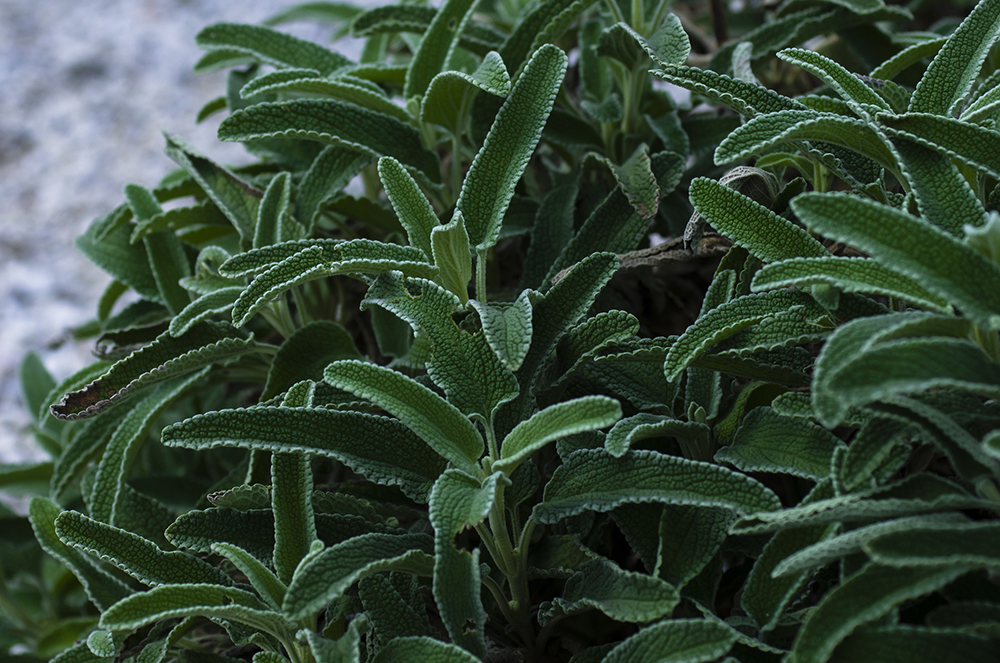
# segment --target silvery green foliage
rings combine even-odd
[[[171,134],[166,152],[180,167],[155,187],[126,186],[124,204],[90,226],[77,246],[113,277],[91,326],[99,358],[59,384],[33,356],[22,365],[26,403],[38,416],[34,433],[52,461],[0,469],[3,484],[45,485],[19,523],[56,562],[47,573],[76,591],[88,614],[39,626],[2,591],[0,604],[38,653],[58,661],[248,660],[257,662],[566,660],[579,661],[992,661],[1000,657],[1000,592],[996,585],[1000,461],[1000,241],[997,83],[991,49],[1000,31],[1000,1],[983,0],[952,33],[886,33],[910,13],[877,0],[783,1],[765,21],[748,9],[743,35],[715,51],[707,70],[687,65],[702,14],[670,13],[666,2],[597,4],[584,0],[489,5],[449,0],[436,7],[403,4],[362,12],[346,5],[308,2],[274,18],[331,21],[367,39],[359,61],[269,27],[219,23],[200,32],[201,70],[230,68],[227,89],[198,119],[222,112],[219,139],[244,143],[257,162],[228,169]],[[664,307],[643,307],[665,276],[725,253],[685,325],[658,336]],[[850,47],[875,34],[891,52],[860,77],[835,58],[796,47],[831,32]],[[774,55],[823,81],[823,94],[792,97],[768,90],[755,78]],[[681,107],[651,83],[648,71],[744,118]],[[5,570],[23,545],[14,526],[0,553]],[[665,248],[647,247],[651,230],[678,238]],[[721,168],[753,156],[757,161],[725,176]]]

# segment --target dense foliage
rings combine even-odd
[[[324,20],[367,39],[359,62],[271,27],[218,23],[199,33],[200,71],[229,68],[227,93],[204,108],[200,121],[225,111],[218,138],[243,143],[256,160],[227,169],[171,134],[165,151],[180,167],[152,189],[130,183],[122,205],[91,225],[76,246],[113,277],[91,325],[98,360],[58,384],[33,355],[22,365],[24,392],[49,462],[1,468],[0,485],[35,491],[26,517],[0,512],[0,639],[10,661],[234,661],[313,663],[379,661],[769,662],[1000,661],[1000,337],[1000,57],[1000,0],[983,0],[962,19],[929,16],[940,2],[891,7],[880,0],[789,0],[728,10],[722,2],[446,0],[440,8],[405,3],[366,11],[328,2],[295,6],[271,21]]]

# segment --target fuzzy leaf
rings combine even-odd
[[[127,285],[147,299],[159,301],[161,296],[157,282],[151,268],[145,247],[131,244],[128,223],[107,228],[101,225],[113,219],[113,213],[103,219],[97,220],[89,225],[87,230],[75,240],[75,247],[92,262],[112,276],[118,281]]]
[[[297,620],[319,611],[332,601],[339,597],[361,578],[367,575],[384,571],[395,571],[430,576],[433,562],[431,538],[424,534],[393,535],[373,533],[358,536],[325,549],[299,566],[288,588],[283,605],[283,611],[289,618]]]
[[[769,408],[755,408],[746,415],[731,445],[721,448],[715,455],[716,462],[726,462],[745,472],[772,472],[789,474],[818,481],[829,474],[831,458],[836,448],[842,444],[832,433],[804,419],[779,415]]]
[[[193,417],[165,428],[162,433],[163,444],[198,449],[226,446],[282,452],[300,451],[335,458],[375,483],[397,485],[414,500],[425,501],[434,482],[446,466],[445,461],[404,425],[396,420],[362,413],[319,409],[258,407],[248,409],[215,411]]]
[[[995,639],[991,640],[973,633],[960,631],[956,629],[933,629],[905,624],[900,624],[892,626],[859,627],[838,644],[830,659],[830,663],[849,663],[859,660],[882,663],[933,663],[943,661],[990,661],[1000,656],[1000,652]]]
[[[727,653],[736,640],[736,631],[723,624],[704,620],[686,619],[676,619],[663,621],[646,627],[616,646],[607,654],[601,663],[699,663],[716,660]]]
[[[588,510],[604,512],[626,503],[655,501],[669,503],[727,507],[741,514],[746,514],[779,509],[778,499],[771,491],[749,477],[717,466],[649,451],[633,451],[618,459],[601,449],[574,451],[555,472],[546,487],[543,501],[534,508],[533,515],[539,522],[550,523]]]
[[[281,218],[288,214],[291,198],[291,179],[287,172],[282,172],[273,178],[266,189],[258,210],[258,215],[252,247],[257,248],[277,243],[280,238]]]
[[[544,44],[551,44],[558,40],[580,14],[593,4],[596,0],[553,0],[555,1],[534,4],[517,23],[514,29],[505,40],[499,52],[510,71],[519,72],[527,65],[523,64]]]
[[[490,51],[474,73],[468,74],[457,71],[444,71],[436,75],[430,82],[421,104],[421,121],[434,123],[444,127],[454,134],[461,130],[467,113],[469,100],[474,91],[479,90],[501,98],[506,98],[511,89],[510,77],[498,52]]]
[[[746,196],[714,180],[703,178],[698,178],[692,181],[690,188],[690,199],[695,209],[719,232],[745,248],[754,256],[766,263],[798,257],[822,257],[830,255],[822,245],[802,229]]]
[[[445,0],[428,27],[415,52],[408,68],[403,93],[404,98],[419,97],[424,95],[433,78],[448,66],[458,45],[459,36],[464,31],[465,25],[471,16],[476,0]]]
[[[369,575],[361,579],[358,584],[358,594],[367,616],[371,622],[375,636],[383,647],[395,638],[419,636],[426,634],[430,629],[423,598],[415,577],[408,577],[411,583],[408,589],[412,588],[413,592],[399,591],[398,573],[392,580],[387,573]]]
[[[221,571],[201,559],[179,551],[164,552],[154,543],[136,534],[105,524],[74,511],[65,511],[55,520],[55,532],[64,543],[113,564],[146,585],[152,587],[173,583],[196,582],[224,585],[231,585],[232,581]]]
[[[930,567],[948,565],[961,565],[973,568],[995,568],[998,564],[997,550],[1000,533],[995,523],[987,521],[975,523],[952,522],[948,523],[927,523],[903,530],[881,534],[864,541],[862,548],[877,563],[894,567]]]
[[[523,460],[552,441],[578,433],[603,428],[612,425],[621,418],[621,406],[616,400],[603,396],[586,396],[549,406],[516,426],[506,437],[502,443],[500,460],[493,464],[494,469],[505,472],[509,477]]]
[[[938,115],[954,115],[954,110],[965,98],[972,86],[993,44],[1000,35],[1000,3],[995,0],[980,1],[945,43],[928,67],[913,93],[908,112],[932,113]]]
[[[710,70],[691,67],[672,66],[650,73],[661,79],[697,93],[715,103],[725,105],[744,116],[750,118],[763,114],[792,110],[806,110],[805,106],[799,102],[758,85],[739,80]]]
[[[486,647],[484,628],[487,616],[481,601],[479,554],[478,547],[471,552],[455,549],[455,537],[460,531],[483,522],[493,506],[498,488],[508,482],[502,473],[496,472],[482,482],[455,470],[445,470],[434,485],[429,502],[429,517],[435,533],[434,548],[433,595],[450,638],[456,644],[481,658],[485,657]]]
[[[279,610],[285,594],[286,587],[275,574],[250,553],[235,545],[224,542],[211,543],[211,549],[213,553],[226,557],[246,577],[262,599],[274,610]]]
[[[202,322],[194,326],[184,335],[176,338],[165,332],[154,341],[117,362],[99,378],[81,389],[65,394],[58,404],[51,406],[52,414],[60,419],[75,420],[95,415],[112,406],[124,402],[145,388],[242,355],[255,350],[253,337],[247,338],[226,323]]]
[[[456,207],[464,216],[472,245],[479,251],[484,251],[497,241],[504,214],[523,171],[533,153],[552,108],[556,93],[561,86],[567,65],[567,56],[555,46],[544,45],[534,53],[497,116],[480,150],[472,162],[462,188]]]
[[[214,316],[221,315],[229,312],[244,289],[243,285],[223,287],[198,297],[170,320],[169,332],[171,336],[176,337],[182,336],[191,330],[193,326]]]
[[[828,285],[847,292],[860,292],[897,298],[921,307],[943,313],[950,312],[950,307],[947,300],[928,291],[916,280],[898,273],[879,262],[862,258],[826,255],[821,257],[811,257],[793,258],[766,265],[754,275],[751,289],[755,292],[792,286],[802,289],[818,284]]]
[[[209,51],[223,49],[227,52],[242,53],[261,63],[268,64],[281,68],[314,69],[325,75],[352,63],[345,57],[313,42],[305,40],[265,27],[245,24],[225,23],[217,23],[202,30],[195,39],[198,46]]]
[[[1000,177],[1000,157],[997,153],[1000,148],[1000,133],[994,130],[956,119],[921,113],[908,113],[901,115],[878,115],[879,122],[888,127],[891,133],[913,141],[967,165],[971,166],[994,178]]]
[[[307,233],[311,233],[321,213],[323,204],[336,196],[372,157],[368,154],[344,147],[331,145],[325,148],[315,159],[298,184],[295,214]]]
[[[437,155],[425,148],[416,129],[394,117],[363,108],[353,104],[337,100],[300,99],[285,102],[261,103],[235,112],[219,124],[219,140],[243,142],[276,137],[296,138],[313,140],[358,151],[374,157],[392,156],[411,171],[423,177],[432,185],[441,183],[440,166]]]
[[[729,509],[718,507],[705,508],[700,506],[665,504],[662,509],[657,531],[659,539],[654,574],[680,588],[697,576],[718,552],[726,537],[729,527],[736,520],[736,515]]]
[[[474,476],[478,474],[478,461],[484,450],[484,443],[482,437],[470,420],[454,406],[428,388],[394,370],[358,361],[338,361],[326,366],[323,379],[330,384],[371,402],[396,417],[440,455],[458,468]]]
[[[393,103],[386,95],[359,84],[362,80],[344,77],[332,80],[322,76],[316,70],[284,69],[260,76],[247,83],[239,92],[241,98],[248,99],[258,95],[264,95],[279,92],[299,92],[338,99],[378,113],[394,117],[405,123],[411,123],[411,118],[405,109]]]
[[[403,4],[396,4],[372,8],[360,14],[353,22],[351,28],[353,36],[359,37],[384,34],[409,33],[424,34],[437,13],[437,9],[433,7]],[[505,35],[487,23],[474,20],[469,20],[459,38],[459,45],[464,49],[484,57],[488,51],[497,49],[503,41]]]
[[[507,369],[515,371],[520,367],[529,350],[532,339],[532,312],[531,291],[525,289],[510,306],[503,308],[474,300],[470,300],[479,315],[487,342]]]
[[[262,402],[276,396],[302,380],[310,379],[316,381],[322,380],[324,368],[332,362],[347,359],[362,359],[350,334],[343,326],[331,321],[320,320],[311,322],[300,328],[283,342],[272,362],[264,390],[260,398]]]
[[[423,252],[428,262],[433,262],[434,257],[431,242],[431,234],[440,223],[430,204],[415,182],[398,161],[390,157],[382,157],[378,163],[378,172],[387,196],[407,234],[410,245],[419,249]]]
[[[472,277],[472,257],[469,237],[461,212],[457,210],[451,222],[438,226],[433,229],[430,237],[434,264],[439,270],[439,279],[442,285],[458,296],[461,303],[465,304],[468,300],[469,283]]]
[[[856,108],[862,109],[866,106],[872,106],[886,110],[891,110],[888,104],[870,87],[860,79],[832,60],[812,51],[793,48],[781,51],[776,55],[781,59],[798,66],[824,81],[846,101]]]
[[[982,284],[1000,281],[1000,266],[991,263],[955,238],[923,221],[890,207],[843,194],[804,194],[795,198],[791,204],[799,218],[810,228],[828,237],[849,243],[871,254],[874,258],[898,272],[919,281],[927,290],[953,303],[976,324],[986,329],[1000,329],[1000,290],[984,289]]]
[[[798,634],[788,659],[790,663],[819,663],[826,661],[838,643],[860,625],[877,619],[905,600],[921,596],[942,587],[967,571],[967,567],[956,565],[942,567],[894,569],[871,563],[827,594],[809,616]]]
[[[685,442],[690,440],[694,445],[708,445],[711,433],[710,429],[706,424],[694,421],[683,421],[667,416],[644,413],[640,413],[621,421],[609,431],[605,440],[605,449],[615,457],[621,457],[631,449],[632,445],[644,439],[660,437],[674,437],[682,441],[682,449]]]
[[[401,637],[393,639],[378,652],[372,660],[372,663],[408,663],[412,661],[419,661],[429,663],[477,663],[481,659],[467,651],[451,643],[445,643],[427,636]]]
[[[273,559],[278,578],[284,583],[290,582],[297,566],[308,555],[311,546],[316,539],[316,528],[311,497],[313,485],[309,455],[297,453],[271,453],[272,507],[275,518],[275,541]]]
[[[680,594],[675,587],[654,576],[622,570],[611,561],[602,559],[589,562],[565,582],[562,595],[554,599],[550,607],[539,612],[539,623],[544,626],[557,615],[573,615],[587,610],[596,609],[613,619],[626,622],[648,622],[669,615],[680,601]]]

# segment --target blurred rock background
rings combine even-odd
[[[122,201],[122,187],[131,181],[150,187],[175,166],[163,153],[163,130],[176,133],[212,158],[229,164],[248,161],[240,145],[219,143],[214,136],[221,114],[196,126],[195,115],[205,103],[223,93],[225,72],[194,76],[190,71],[203,52],[194,45],[194,37],[204,26],[221,21],[257,23],[293,4],[294,0],[263,2],[240,0],[0,0],[0,464],[43,458],[25,427],[29,420],[21,400],[17,369],[26,351],[36,351],[58,381],[90,362],[90,344],[74,342],[66,331],[90,318],[109,278],[76,251],[73,242],[91,220],[107,213]],[[330,28],[310,23],[293,23],[279,28],[304,38],[325,42]],[[356,57],[358,46],[348,39],[336,49]]]

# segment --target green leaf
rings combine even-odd
[[[766,88],[705,69],[692,67],[672,66],[650,72],[656,77],[694,92],[717,104],[725,105],[742,115],[751,118],[761,114],[775,113],[780,111],[807,110],[803,104]]]
[[[51,406],[52,414],[60,419],[75,420],[91,416],[129,399],[145,388],[254,351],[255,347],[253,337],[246,337],[226,323],[201,322],[191,327],[185,335],[176,338],[165,332],[150,343],[117,362],[100,377],[82,388],[65,394],[59,403]]]
[[[539,611],[539,623],[544,626],[557,616],[572,615],[589,610],[596,609],[613,619],[625,622],[648,622],[669,615],[680,601],[680,594],[675,587],[654,576],[622,570],[610,560],[601,559],[588,562],[564,583],[562,597],[556,597],[548,608]]]
[[[286,584],[290,582],[297,566],[309,553],[312,545],[316,540],[316,528],[312,500],[312,472],[309,455],[299,453],[278,453],[271,454],[272,506],[274,514],[274,567],[280,580]]]
[[[179,284],[180,279],[191,275],[190,264],[180,241],[172,231],[164,230],[147,234],[142,240],[160,296],[159,298],[174,315],[185,307],[190,301],[188,294]],[[132,211],[137,223],[146,222],[163,212],[153,193],[143,187],[133,184],[127,184],[124,191],[127,203]]]
[[[209,369],[205,368],[194,374],[175,378],[158,386],[154,391],[133,406],[109,439],[94,476],[94,487],[88,505],[91,516],[95,519],[112,525],[116,525],[116,511],[125,507],[122,495],[129,469],[139,450],[141,443],[146,439],[149,428],[172,402],[206,375]]]
[[[403,92],[404,99],[424,95],[431,81],[437,74],[450,65],[459,42],[459,35],[464,31],[465,25],[471,16],[476,0],[446,0],[436,13],[414,54],[409,67]]]
[[[875,563],[895,567],[935,567],[959,565],[975,568],[995,568],[998,564],[997,551],[1000,531],[994,522],[975,522],[925,523],[911,528],[880,534],[865,541],[861,546]]]
[[[515,371],[520,367],[529,350],[532,339],[532,291],[524,289],[513,303],[505,307],[473,300],[470,302],[478,313],[487,342],[507,369]]]
[[[231,309],[244,289],[244,285],[223,287],[203,295],[191,302],[181,311],[170,320],[169,334],[174,337],[180,337],[188,332],[197,324],[214,316],[228,313]]]
[[[653,574],[681,588],[695,578],[715,556],[723,544],[730,526],[736,519],[735,514],[727,508],[686,505],[664,504],[657,529],[659,541]]]
[[[308,379],[319,381],[323,379],[323,370],[329,364],[335,361],[346,359],[362,359],[350,333],[341,325],[331,321],[321,320],[311,322],[297,330],[283,342],[272,362],[265,387],[260,397],[261,402],[267,401],[285,391],[298,382]]]
[[[1000,279],[1000,268],[976,253],[957,239],[921,220],[890,207],[844,194],[833,193],[820,195],[807,193],[796,197],[791,204],[798,217],[810,228],[830,238],[849,243],[864,251],[893,270],[917,280],[929,291],[951,302],[976,324],[986,329],[1000,329],[1000,291],[982,288],[981,284],[994,282]]]
[[[626,503],[655,501],[668,503],[727,507],[741,514],[746,514],[779,509],[778,499],[771,491],[751,478],[718,466],[650,451],[632,451],[619,459],[601,449],[574,451],[555,472],[546,487],[543,501],[534,507],[533,515],[539,522],[550,523],[588,510],[604,512]]]
[[[410,245],[419,249],[423,252],[428,262],[434,261],[431,239],[432,232],[440,223],[430,204],[413,179],[400,163],[391,157],[382,157],[378,163],[378,172],[387,196],[407,234]]]
[[[962,103],[975,81],[992,45],[1000,35],[1000,3],[995,0],[980,1],[945,43],[930,64],[913,93],[908,111],[952,116],[956,107]]]
[[[329,639],[315,632],[305,629],[300,630],[297,635],[300,642],[304,640],[307,644],[317,663],[362,663],[360,650],[361,636],[367,629],[368,624],[364,618],[352,620],[348,626],[345,633],[335,641]]]
[[[253,242],[253,248],[275,244],[280,240],[281,217],[288,214],[291,201],[291,180],[288,172],[282,172],[273,178],[266,189],[258,210],[258,215]]]
[[[206,50],[214,50],[223,49],[227,52],[242,53],[251,57],[258,62],[282,68],[314,69],[325,75],[352,63],[345,57],[313,42],[297,38],[266,27],[243,24],[227,23],[217,23],[202,30],[195,39],[197,45]]]
[[[113,630],[131,630],[152,622],[178,617],[201,616],[237,621],[264,632],[282,636],[291,635],[295,626],[277,613],[267,610],[266,606],[250,592],[238,588],[203,584],[170,584],[161,586],[125,598],[103,612],[100,623],[103,628]]]
[[[335,387],[343,389],[375,404],[397,418],[441,456],[458,468],[472,475],[478,475],[478,461],[484,450],[484,440],[470,420],[454,406],[428,388],[392,369],[358,361],[337,361],[327,366],[324,372],[324,380]]]
[[[901,72],[919,62],[926,57],[934,56],[947,41],[947,37],[938,37],[910,45],[880,65],[869,74],[870,78],[890,80],[896,78]]]
[[[470,552],[455,548],[455,536],[467,527],[472,527],[484,521],[494,504],[498,489],[509,482],[502,473],[496,472],[482,482],[455,470],[446,470],[436,482],[429,501],[429,518],[435,533],[434,552],[433,595],[443,622],[453,642],[481,658],[486,654],[484,627],[487,616],[481,601],[479,548]]]
[[[689,196],[694,208],[720,233],[747,249],[751,254],[766,263],[798,257],[824,257],[829,255],[820,243],[799,227],[746,196],[714,180],[698,177],[691,183]]]
[[[131,589],[102,569],[97,568],[86,555],[61,541],[56,533],[54,522],[62,512],[59,506],[46,498],[34,497],[29,501],[28,516],[35,536],[43,550],[70,569],[80,582],[92,603],[102,611],[131,593]]]
[[[410,497],[421,502],[425,501],[434,482],[446,466],[445,461],[404,425],[396,420],[364,413],[308,408],[259,407],[239,410],[223,410],[206,413],[166,427],[162,433],[163,444],[198,449],[226,446],[282,452],[300,451],[333,458],[341,461],[372,482],[398,486]]]
[[[586,396],[549,406],[516,426],[504,439],[502,443],[500,460],[493,463],[493,469],[503,472],[509,477],[517,466],[526,458],[552,441],[578,433],[607,427],[612,425],[622,417],[621,405],[614,399],[604,396]]]
[[[728,652],[736,640],[736,631],[721,623],[691,619],[677,619],[663,621],[644,628],[615,647],[607,654],[602,663],[701,663],[718,659]]]
[[[859,78],[834,61],[815,52],[794,48],[782,50],[777,55],[780,59],[798,66],[812,74],[826,83],[846,101],[856,109],[865,110],[865,106],[872,106],[878,109],[891,110],[888,104],[870,87]]]
[[[947,300],[928,291],[916,280],[898,273],[877,261],[861,258],[828,255],[821,257],[811,257],[793,258],[766,265],[754,275],[751,288],[755,292],[792,286],[803,289],[819,284],[826,285],[848,292],[861,292],[901,299],[920,307],[942,313],[949,313],[951,308]]]
[[[361,579],[358,585],[358,594],[367,616],[372,623],[374,633],[383,647],[396,638],[420,636],[430,631],[429,621],[426,613],[425,600],[420,590],[415,577],[397,574],[392,579],[387,573],[369,575]],[[401,577],[407,580],[411,583],[401,592],[399,588]],[[404,590],[411,589],[411,593]]]
[[[292,101],[257,104],[233,113],[219,125],[219,140],[243,142],[276,137],[308,139],[354,150],[374,157],[392,156],[412,172],[425,178],[430,185],[441,183],[440,166],[437,155],[424,147],[419,132],[396,118],[349,103],[337,100],[298,99]]]
[[[852,441],[844,457],[840,472],[842,485],[849,491],[870,480],[876,470],[886,460],[893,449],[909,432],[908,428],[901,426],[899,421],[894,418],[872,417],[861,429]]]
[[[467,117],[469,100],[474,91],[479,90],[500,98],[506,98],[511,89],[511,81],[502,59],[496,51],[491,51],[485,57],[474,73],[468,74],[458,71],[444,71],[438,74],[431,80],[421,103],[421,121],[434,123],[444,127],[454,134],[460,132]]]
[[[145,298],[159,302],[161,295],[149,262],[145,247],[132,244],[128,223],[107,228],[101,224],[114,220],[114,211],[106,217],[91,223],[83,234],[76,238],[75,247],[92,262],[120,282],[126,284]]]
[[[241,548],[230,543],[222,542],[211,543],[211,549],[213,553],[226,557],[246,577],[262,599],[274,610],[279,610],[285,594],[286,586],[271,571],[252,555]]]
[[[403,637],[393,639],[380,650],[372,659],[373,663],[408,663],[414,661],[418,661],[430,663],[475,663],[481,659],[458,646],[439,641],[427,636]]]
[[[55,532],[64,543],[116,566],[149,587],[174,583],[193,582],[226,585],[231,585],[232,581],[221,571],[201,559],[179,551],[164,552],[154,543],[134,533],[105,524],[74,511],[65,511],[55,521]]]
[[[462,213],[456,210],[451,222],[436,227],[431,231],[430,236],[434,264],[439,270],[439,279],[442,285],[457,296],[462,304],[467,303],[469,283],[472,277],[472,257],[469,237]]]
[[[533,4],[517,23],[514,29],[507,37],[499,51],[503,60],[511,71],[518,72],[525,66],[524,62],[544,44],[551,44],[557,41],[582,12],[593,4],[595,0],[554,0],[556,1]]]
[[[551,111],[555,96],[561,86],[567,65],[567,56],[555,46],[545,45],[538,49],[532,56],[497,116],[480,150],[472,162],[465,180],[456,206],[465,218],[471,242],[478,251],[484,251],[496,242],[504,215],[517,183],[541,136],[542,129]]]
[[[731,445],[720,449],[715,455],[716,462],[727,462],[745,472],[772,472],[788,474],[814,480],[819,480],[829,475],[831,458],[836,448],[843,445],[832,433],[804,419],[779,415],[770,408],[755,408],[746,415]]]
[[[923,113],[908,113],[901,115],[892,115],[880,114],[877,119],[890,133],[914,142],[972,167],[994,178],[1000,177],[1000,157],[996,154],[1000,146],[1000,133],[991,129],[979,126],[970,122]]]
[[[634,444],[644,439],[662,437],[674,437],[681,441],[681,447],[684,451],[688,447],[708,447],[710,442],[711,429],[704,423],[693,421],[683,421],[667,416],[644,413],[640,413],[621,421],[609,431],[605,440],[605,449],[615,457],[620,457],[627,453]]]
[[[111,656],[105,657],[94,654],[90,649],[87,642],[81,642],[65,650],[51,659],[51,663],[113,663],[115,657]]]
[[[871,563],[827,594],[817,607],[812,611],[798,634],[788,659],[790,663],[818,663],[826,661],[838,643],[859,626],[877,619],[891,610],[900,602],[926,594],[942,587],[967,571],[967,567],[956,565],[944,567],[894,569]]]
[[[854,631],[839,644],[829,659],[830,663],[849,663],[863,659],[872,663],[895,663],[899,662],[926,663],[941,661],[991,661],[1000,654],[995,641],[976,634],[952,629],[933,629],[905,624],[890,626],[860,627]]]
[[[357,581],[367,575],[384,571],[396,571],[427,576],[431,574],[433,561],[431,539],[425,534],[411,534],[395,535],[372,533],[355,537],[326,549],[307,560],[299,566],[288,588],[283,605],[283,611],[289,618],[298,620],[317,612],[342,595]]]
[[[370,154],[341,146],[332,145],[323,149],[313,162],[298,184],[295,215],[310,235],[321,214],[323,204],[335,197],[371,159]]]
[[[352,34],[357,37],[405,32],[421,34],[425,33],[438,11],[434,7],[401,4],[371,8],[359,15],[351,25]],[[478,55],[485,56],[489,50],[496,50],[506,35],[487,23],[474,20],[469,20],[459,38],[459,44],[462,48]]]
[[[245,249],[252,245],[260,202],[263,197],[262,191],[241,180],[233,173],[201,155],[180,138],[171,134],[166,134],[166,154],[188,172],[194,180],[230,221],[239,234]]]

